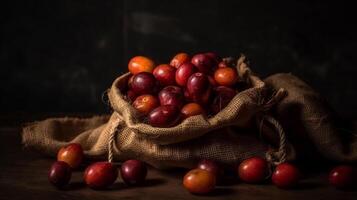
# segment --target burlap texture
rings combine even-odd
[[[266,98],[267,90],[265,83],[253,74],[245,62],[245,57],[243,56],[237,61],[236,68],[239,75],[250,87],[238,93],[224,109],[213,117],[207,118],[201,115],[191,117],[186,119],[176,126],[168,128],[156,128],[140,121],[136,111],[125,98],[122,93],[126,86],[129,74],[124,74],[114,81],[108,93],[110,103],[114,111],[108,120],[106,116],[85,119],[67,118],[55,118],[33,123],[23,129],[23,142],[25,146],[39,150],[44,154],[55,155],[59,148],[69,143],[76,142],[82,145],[88,158],[95,158],[106,159],[111,136],[114,141],[112,146],[114,160],[119,161],[134,158],[142,160],[158,168],[175,167],[192,167],[197,160],[204,158],[212,159],[225,164],[234,164],[253,155],[265,156],[269,145],[262,142],[257,133],[250,129],[255,123],[257,114],[265,112],[276,102],[277,96]]]
[[[274,106],[271,111],[279,122],[280,122],[297,152],[300,159],[304,159],[308,158],[315,159],[318,155],[330,160],[340,162],[357,162],[357,138],[355,133],[338,128],[336,115],[321,96],[303,81],[291,74],[280,73],[270,76],[264,80],[268,87],[275,89],[283,88],[288,91],[288,95]],[[346,126],[346,121],[343,126]]]

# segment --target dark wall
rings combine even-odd
[[[4,7],[8,13],[2,26],[1,52],[0,56],[1,74],[1,111],[9,111],[13,110],[42,112],[47,111],[86,111],[93,112],[104,111],[106,107],[101,100],[101,95],[115,77],[126,70],[126,64],[129,58],[138,54],[150,56],[160,63],[168,62],[175,53],[182,51],[192,53],[204,51],[214,51],[222,55],[237,55],[244,52],[253,60],[253,70],[263,76],[279,72],[291,72],[302,78],[323,94],[337,111],[346,117],[356,117],[357,100],[356,89],[357,60],[354,55],[357,48],[355,21],[357,17],[351,3],[336,1],[329,2],[312,0],[298,1],[243,1],[239,0],[215,1],[164,1],[115,0],[101,1],[56,1],[38,3],[24,1],[17,4],[13,2]]]

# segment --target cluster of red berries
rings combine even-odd
[[[231,100],[238,92],[239,89],[243,88],[244,82],[240,80],[236,70],[232,59],[222,59],[214,53],[203,53],[194,55],[192,58],[186,53],[179,53],[173,57],[169,64],[162,64],[155,66],[154,62],[148,57],[140,56],[133,57],[129,62],[128,67],[131,76],[128,80],[128,88],[125,92],[127,98],[141,115],[146,118],[149,124],[155,127],[170,127],[175,125],[184,119],[196,115],[214,115],[221,111]]]

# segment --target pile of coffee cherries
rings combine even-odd
[[[72,170],[76,170],[82,163],[84,155],[83,150],[80,144],[73,143],[61,148],[58,153],[57,160],[51,167],[49,173],[49,182],[55,186],[59,188],[65,187],[69,183],[71,178]],[[90,188],[95,189],[104,189],[110,186],[117,180],[118,176],[118,171],[117,167],[113,164],[109,162],[95,162],[87,167],[84,172],[84,181]],[[138,185],[142,184],[145,180],[147,173],[147,168],[145,163],[138,160],[128,160],[121,164],[120,170],[120,174],[123,181],[128,185]]]
[[[214,53],[209,53],[195,54],[192,58],[186,53],[179,53],[173,57],[169,64],[162,64],[155,66],[153,60],[147,57],[141,56],[134,57],[129,61],[128,68],[131,76],[128,80],[128,86],[125,92],[128,100],[132,105],[151,126],[158,127],[170,127],[179,123],[184,119],[196,115],[215,115],[225,107],[244,85],[244,82],[240,80],[236,70],[232,59],[222,59]]]

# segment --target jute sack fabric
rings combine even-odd
[[[281,73],[270,76],[264,80],[268,87],[275,89],[284,88],[289,94],[275,105],[271,112],[281,124],[291,142],[295,148],[299,159],[315,159],[318,157],[327,159],[331,161],[342,162],[357,162],[357,135],[353,130],[346,131],[347,122],[344,122],[341,129],[337,123],[338,119],[336,115],[321,96],[302,80],[291,74]],[[272,132],[271,136],[277,135]],[[269,132],[266,128],[266,134]]]
[[[282,130],[277,121],[271,118],[267,113],[271,107],[283,98],[286,94],[284,90],[279,88],[274,95],[267,97],[268,92],[265,83],[253,74],[242,56],[237,61],[236,68],[240,78],[246,82],[250,87],[243,91],[239,92],[223,110],[214,116],[208,118],[201,115],[191,117],[186,119],[176,126],[168,128],[157,128],[149,125],[140,120],[138,113],[125,98],[122,92],[127,85],[129,74],[124,74],[114,81],[108,93],[111,106],[114,111],[110,117],[104,116],[84,119],[70,118],[53,118],[31,124],[23,129],[23,142],[25,146],[39,150],[43,153],[54,156],[59,148],[69,143],[76,142],[81,144],[85,150],[85,155],[89,158],[106,159],[107,154],[109,161],[120,161],[133,158],[142,160],[158,168],[175,167],[192,167],[199,159],[206,158],[215,160],[224,164],[234,164],[254,155],[265,156],[270,145],[261,140],[257,132],[252,131],[256,121],[273,124],[277,129],[279,136],[284,135]],[[279,149],[276,160],[294,159],[294,151],[285,139]]]

